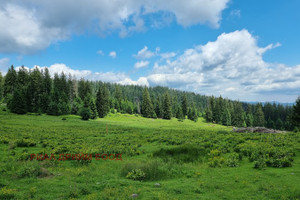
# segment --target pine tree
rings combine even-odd
[[[115,88],[116,92],[115,90],[116,105],[116,109],[119,111],[121,111],[121,105],[123,98],[122,92],[120,88],[120,86],[116,85]]]
[[[31,112],[39,112],[40,110],[40,106],[42,91],[42,84],[43,77],[41,73],[38,68],[34,68],[34,69],[30,74],[29,79],[29,83],[27,92],[28,96],[27,97],[28,111]]]
[[[185,93],[182,98],[182,105],[181,103],[182,110],[184,117],[188,114],[188,105],[187,96]]]
[[[244,125],[244,120],[245,122],[244,115],[244,111],[241,103],[240,102],[236,102],[234,105],[234,109],[232,117],[232,125],[239,127],[243,127]]]
[[[184,120],[185,116],[184,118],[183,112],[183,108],[182,110],[181,106],[179,106],[177,107],[176,118],[180,121]]]
[[[10,94],[12,95],[16,86],[17,74],[15,70],[13,64],[9,69],[6,75],[5,74],[5,79],[3,87],[3,93],[4,97],[5,97]]]
[[[257,104],[256,107],[256,109],[254,119],[254,126],[259,126],[261,127],[265,125],[265,122],[264,113],[263,113],[261,104]]]
[[[26,92],[24,88],[18,88],[20,89],[15,89],[13,94],[11,102],[9,108],[11,111],[12,112],[18,114],[25,114],[27,111],[26,93]]]
[[[213,116],[212,111],[210,107],[211,106],[208,106],[205,111],[205,118],[207,122],[212,122],[213,120]]]
[[[291,121],[294,126],[300,128],[300,97],[299,95],[296,101],[296,104],[294,105],[292,110]]]
[[[41,110],[44,114],[45,113],[48,111],[50,102],[51,102],[51,97],[50,99],[52,87],[52,80],[50,76],[50,74],[48,68],[45,68],[44,72],[42,73],[43,75],[42,87],[41,102],[40,101]]]
[[[143,98],[141,108],[143,117],[150,118],[152,118],[154,113],[153,106],[151,102],[150,96],[148,90],[146,86],[144,89],[143,96]]]
[[[281,119],[279,117],[276,122],[276,129],[279,130],[283,130],[283,123]]]
[[[109,105],[109,92],[106,85],[103,84],[98,90],[97,94],[96,103],[96,104],[98,115],[100,118],[104,118],[108,113],[110,108]]]
[[[171,105],[170,97],[167,91],[164,95],[163,105],[162,107],[163,115],[163,119],[171,119],[172,116]]]
[[[162,118],[162,107],[161,102],[158,96],[155,103],[155,111],[156,115],[158,118]]]
[[[92,119],[96,119],[97,117],[97,109],[96,105],[95,100],[94,98],[90,97],[89,107],[91,111],[91,114],[90,118]]]
[[[223,112],[223,118],[222,116],[223,121],[223,125],[230,126],[231,126],[231,114],[229,110],[229,109],[226,108]]]
[[[1,71],[0,72],[0,102],[2,100],[3,96],[3,77]]]
[[[250,113],[249,112],[246,116],[246,123],[247,127],[252,127],[253,125],[253,115]]]

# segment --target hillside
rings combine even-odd
[[[300,140],[299,133],[274,134],[242,133],[231,133],[232,128],[208,123],[202,118],[195,122],[186,119],[182,122],[176,120],[148,119],[137,115],[121,114],[110,114],[102,119],[83,121],[77,115],[52,116],[32,114],[22,115],[16,115],[0,110],[0,147],[1,151],[0,174],[0,198],[30,199],[131,199],[133,194],[137,194],[139,199],[296,199],[300,197],[299,189],[300,169]],[[58,160],[60,154],[81,154],[92,154],[92,160]],[[122,154],[122,160],[96,159],[96,154]],[[37,161],[36,157],[30,159],[31,154],[55,155],[56,159]]]

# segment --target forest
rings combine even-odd
[[[57,74],[52,78],[49,72],[48,68],[42,69],[36,68],[29,70],[22,66],[17,71],[12,65],[8,70],[5,76],[0,75],[0,98],[2,102],[6,103],[7,107],[12,113],[23,114],[30,112],[52,115],[60,115],[71,114],[80,115],[83,120],[94,119],[98,117],[103,118],[110,112],[115,113],[140,114],[144,117],[149,118],[160,118],[168,120],[174,117],[181,121],[187,118],[193,121],[197,121],[199,117],[204,117],[207,122],[211,122],[222,125],[240,127],[251,127],[255,126],[281,130],[293,130],[298,128],[300,123],[299,108],[300,110],[300,101],[299,96],[294,106],[283,106],[282,104],[270,103],[263,103],[252,104],[244,102],[236,101],[221,97],[207,96],[159,86],[153,87],[145,87],[133,85],[122,85],[114,83],[106,83],[99,81],[91,81],[82,79],[78,80],[71,75],[67,75],[63,73]]]

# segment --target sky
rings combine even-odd
[[[187,1],[179,0],[75,0],[47,0],[43,1],[27,0],[1,0],[0,11],[0,70],[4,75],[11,64],[18,68],[23,65],[31,69],[35,67],[48,67],[51,74],[64,72],[79,78],[124,84],[133,84],[145,86],[155,86],[159,85],[206,95],[213,95],[241,101],[265,101],[294,102],[300,93],[300,25],[300,0],[285,0],[191,0]]]

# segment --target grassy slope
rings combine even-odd
[[[295,199],[300,198],[300,175],[299,136],[297,142],[298,146],[297,153],[292,167],[284,168],[268,168],[261,170],[253,169],[253,164],[245,158],[240,162],[239,167],[233,168],[226,167],[218,168],[209,168],[206,161],[188,162],[180,162],[175,155],[173,160],[166,163],[161,159],[153,156],[152,153],[162,148],[175,148],[184,144],[201,146],[207,140],[222,140],[226,135],[222,133],[232,129],[222,126],[206,123],[201,118],[197,123],[187,120],[179,123],[175,118],[169,121],[158,119],[147,119],[131,115],[123,115],[119,114],[111,115],[105,118],[92,121],[82,121],[76,116],[64,116],[68,119],[63,122],[62,117],[26,115],[22,116],[0,111],[0,134],[2,142],[0,142],[0,177],[0,187],[15,189],[15,199],[67,199],[72,197],[82,199],[129,199],[132,193],[139,193],[139,199]],[[44,178],[30,177],[19,178],[17,174],[22,174],[24,166],[35,166],[35,161],[16,161],[16,157],[21,154],[23,150],[27,149],[29,154],[38,152],[55,153],[62,152],[61,148],[67,148],[66,152],[73,153],[85,152],[89,153],[118,152],[123,152],[123,161],[92,161],[88,166],[79,166],[73,161],[59,162],[55,164],[41,165],[55,175]],[[171,171],[168,175],[153,181],[133,181],[121,176],[121,172],[125,165],[129,163],[142,164],[153,160],[158,161],[162,168]],[[24,137],[36,142],[36,147],[15,147],[16,141]],[[158,182],[162,186],[157,188],[153,184]],[[5,144],[4,139],[10,143]]]

